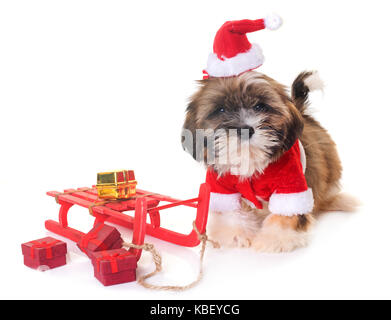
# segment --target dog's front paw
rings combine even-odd
[[[208,223],[208,227],[207,232],[209,237],[214,240],[218,242],[223,247],[238,248],[247,248],[251,246],[251,240],[254,235],[254,231],[247,226],[249,222],[251,226],[255,224],[254,220],[249,219],[248,214],[243,213],[239,211],[226,211],[228,212],[220,213],[214,212],[210,215],[210,219]]]
[[[298,248],[306,246],[308,242],[308,236],[307,232],[298,232],[293,230],[277,228],[278,227],[270,228],[263,229],[252,241],[252,247],[256,250],[269,253],[274,253],[289,252],[294,250]]]
[[[247,248],[249,248],[251,245],[251,241],[249,237],[247,237],[243,234],[238,234],[240,235],[235,235],[234,240],[234,247]]]
[[[270,215],[264,222],[264,224],[260,232],[256,235],[252,241],[252,247],[259,251],[270,253],[274,253],[289,252],[301,247],[305,247],[308,243],[309,234],[307,230],[309,226],[304,229],[298,227],[296,223],[297,217],[292,218]],[[308,224],[310,224],[311,218],[308,218]]]
[[[213,229],[209,234],[210,238],[216,241],[223,247],[227,247],[232,248],[236,247],[243,248],[248,248],[251,246],[251,242],[250,238],[242,228],[238,227],[229,227],[225,226],[223,229]]]

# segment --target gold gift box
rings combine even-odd
[[[136,194],[136,189],[137,181],[135,180],[134,171],[132,170],[118,170],[120,171],[103,172],[97,174],[97,184],[96,186],[98,193],[99,198],[112,200],[117,199],[128,199]]]

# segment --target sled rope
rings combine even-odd
[[[55,200],[59,205],[59,197],[63,195],[72,195],[73,193],[86,191],[90,189],[91,188],[82,188],[78,190],[69,191],[61,193],[57,193],[55,196]]]
[[[208,238],[206,233],[201,234],[196,225],[194,220],[193,224],[193,228],[197,235],[202,245],[200,253],[200,264],[198,278],[189,284],[183,286],[161,285],[154,285],[146,282],[145,280],[153,276],[158,273],[162,270],[162,257],[154,247],[152,244],[146,243],[142,245],[137,245],[130,243],[124,242],[122,245],[137,249],[142,249],[146,251],[150,252],[153,258],[155,266],[155,270],[150,273],[145,275],[138,279],[138,283],[144,287],[150,289],[156,290],[179,291],[183,291],[192,288],[200,282],[203,276],[203,261],[206,247],[206,243],[209,241],[213,246],[215,248],[221,248],[219,243]]]
[[[132,200],[136,200],[136,199],[150,196],[157,195],[156,193],[146,193],[148,194],[136,195],[131,197],[127,199],[106,200],[105,200],[91,204],[88,208],[90,215],[94,216],[93,212],[93,208],[99,206],[105,206],[106,204],[117,203],[124,201]]]

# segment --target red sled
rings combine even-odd
[[[69,227],[67,218],[69,210],[74,204],[89,209],[95,218],[94,227],[99,223],[108,222],[122,226],[133,230],[133,244],[138,245],[142,245],[146,234],[177,245],[188,247],[195,247],[201,242],[192,226],[189,234],[183,234],[167,229],[160,226],[160,211],[171,208],[181,206],[191,207],[196,209],[195,225],[201,234],[205,232],[207,221],[209,207],[210,193],[210,186],[205,183],[200,186],[198,197],[186,200],[179,200],[163,195],[137,189],[136,196],[132,199],[112,202],[99,205],[102,200],[98,198],[96,187],[89,188],[67,189],[64,193],[53,191],[46,193],[50,196],[55,197],[60,205],[59,216],[59,222],[51,220],[46,220],[45,225],[46,229],[78,243],[86,234],[74,228]],[[140,258],[142,249],[132,249],[128,250],[138,259]],[[134,211],[134,217],[128,214],[127,211]],[[147,223],[147,214],[150,218],[150,223]],[[167,202],[167,204],[159,205],[162,202]]]

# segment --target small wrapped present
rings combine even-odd
[[[78,242],[77,245],[79,248],[91,258],[91,253],[98,251],[122,248],[123,241],[119,232],[116,228],[107,225],[103,223],[99,223]]]
[[[119,199],[128,199],[136,194],[136,189],[137,181],[135,180],[134,171],[130,170],[120,170],[122,171],[103,172],[97,174],[97,183],[96,187],[98,192],[98,197],[102,199],[112,200]]]
[[[51,237],[46,237],[44,238],[28,242],[21,245],[24,258],[24,264],[29,267],[36,269],[40,268],[43,270],[46,268],[52,269],[66,264],[66,260],[67,246],[65,242],[55,239]]]
[[[104,286],[108,286],[118,284],[135,281],[136,279],[137,258],[131,253],[124,249],[113,249],[115,250],[101,251],[92,253],[91,260],[94,267],[94,275]]]

